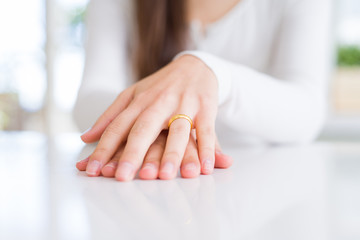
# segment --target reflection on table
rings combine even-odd
[[[61,135],[54,138],[47,138],[41,134],[29,133],[0,133],[0,176],[1,186],[0,209],[0,239],[168,239],[360,239],[360,233],[360,187],[360,143],[315,143],[310,145],[273,147],[243,145],[225,151],[235,158],[233,167],[226,170],[217,169],[213,175],[190,179],[179,178],[168,181],[155,180],[151,181],[135,180],[128,183],[118,182],[111,178],[90,178],[75,169],[74,165],[77,160],[86,156],[94,149],[93,145],[84,146],[76,134]]]

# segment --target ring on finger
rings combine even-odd
[[[183,114],[177,114],[175,115],[170,119],[168,124],[168,128],[170,128],[171,125],[175,120],[180,119],[182,118],[187,120],[190,124],[190,129],[193,129],[193,122],[191,118],[187,115]]]

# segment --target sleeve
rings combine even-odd
[[[331,8],[329,0],[312,1],[308,0],[295,0],[286,9],[281,24],[272,56],[269,75],[254,70],[246,66],[231,62],[201,51],[185,51],[180,53],[176,57],[186,54],[192,55],[202,60],[214,73],[218,80],[219,98],[218,116],[217,120],[229,127],[238,134],[255,136],[267,142],[274,143],[292,143],[307,142],[314,139],[322,127],[326,115],[327,85],[331,63],[330,45],[330,18]]]
[[[127,50],[127,42],[128,26],[127,22],[129,18],[129,5],[127,1],[109,0],[91,0],[88,6],[86,17],[86,41],[85,46],[86,52],[85,63],[82,82],[78,92],[77,100],[74,107],[73,114],[74,119],[79,129],[83,131],[91,126],[113,101],[119,93],[129,85],[130,77],[129,64]]]

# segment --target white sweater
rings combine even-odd
[[[201,30],[198,22],[192,22],[188,50],[179,54],[191,54],[199,58],[213,70],[219,83],[219,93],[218,116],[216,122],[216,130],[221,143],[226,144],[238,143],[244,139],[272,143],[289,143],[304,142],[314,139],[322,126],[326,110],[327,84],[330,62],[330,0],[243,0],[222,18],[206,27],[205,32]],[[133,49],[134,19],[132,0],[93,0],[89,5],[87,17],[87,37],[85,69],[74,112],[75,120],[81,130],[89,128],[119,93],[134,82],[131,64],[131,50]]]

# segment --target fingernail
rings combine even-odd
[[[133,165],[127,162],[123,162],[119,163],[119,166],[118,175],[120,175],[122,179],[126,180],[130,180],[133,174],[134,169]]]
[[[224,155],[222,151],[220,150],[216,150],[216,154],[220,155]]]
[[[230,156],[226,154],[219,150],[216,150],[216,154],[223,156]]]
[[[170,162],[166,162],[163,166],[162,168],[162,172],[168,173],[172,173],[174,170],[174,164]]]
[[[86,173],[89,175],[97,175],[100,170],[101,165],[99,161],[95,160],[91,162],[90,162],[87,168]]]
[[[93,127],[89,127],[88,129],[81,133],[81,136],[85,134],[91,130],[92,128]]]
[[[109,162],[106,166],[114,168],[117,168],[118,163],[116,162]]]
[[[143,169],[147,169],[156,170],[156,168],[154,164],[150,163],[146,163],[145,165],[144,163]]]
[[[188,171],[193,173],[194,172],[196,171],[196,167],[195,163],[189,163],[184,166],[184,170]]]
[[[89,157],[86,158],[82,160],[78,161],[78,163],[84,163],[89,161]]]
[[[207,171],[211,171],[213,169],[214,165],[212,161],[210,160],[205,160],[203,164],[203,169]]]

